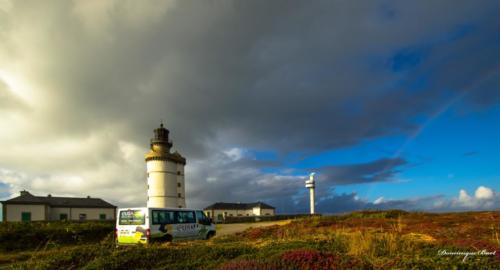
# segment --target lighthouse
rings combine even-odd
[[[147,171],[147,207],[170,208],[186,208],[185,195],[184,167],[186,163],[186,159],[180,155],[177,151],[171,153],[171,149],[173,144],[169,137],[169,130],[164,127],[162,122],[160,127],[154,130],[154,136],[150,142],[150,151],[145,156]]]
[[[305,181],[305,187],[309,189],[310,195],[310,215],[315,214],[315,192],[315,184],[314,177],[315,173],[314,172],[310,174],[310,176],[309,180]]]

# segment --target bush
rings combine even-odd
[[[52,222],[4,222],[0,223],[0,251],[11,251],[48,248],[64,245],[97,243],[106,237],[113,234],[115,226],[114,222],[95,221],[93,222],[67,222],[56,221]]]
[[[224,262],[238,257],[244,254],[248,254],[255,253],[255,249],[241,243],[235,244],[228,244],[212,246],[207,246],[203,241],[201,244],[195,243],[189,243],[178,245],[157,245],[130,247],[125,249],[119,249],[109,255],[99,257],[89,263],[85,268],[88,269],[149,269],[153,268],[174,269],[189,269],[212,268]]]
[[[284,215],[262,216],[243,216],[225,217],[224,219],[220,220],[214,220],[218,223],[230,224],[231,223],[252,223],[257,222],[274,221],[283,220],[294,219],[299,219],[308,218],[312,216],[309,214],[291,214],[289,215]],[[321,216],[320,214],[316,214],[313,216]]]
[[[256,261],[257,260],[234,260],[228,262],[217,268],[215,269],[220,270],[271,270],[278,269],[278,267],[274,265]]]
[[[52,256],[45,256],[43,253],[40,257],[36,255],[26,262],[14,265],[14,269],[42,269],[40,270],[49,269],[78,269],[84,267],[88,262],[93,260],[97,257],[106,257],[114,250],[107,245],[93,244],[95,245],[86,245],[75,247],[64,248]]]
[[[390,218],[388,219],[396,218],[410,214],[409,213],[409,212],[402,210],[396,209],[392,209],[394,210],[387,210],[383,211],[379,210],[372,210],[356,211],[349,214],[345,215],[346,218]]]

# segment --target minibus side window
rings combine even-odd
[[[153,225],[164,224],[173,224],[175,220],[174,219],[174,213],[173,211],[161,210],[152,210],[152,214],[153,218],[152,223]]]
[[[196,220],[195,215],[193,211],[176,211],[176,223],[196,223]]]
[[[196,217],[198,222],[202,222],[202,223],[206,221],[208,219],[203,212],[204,211],[196,211]]]

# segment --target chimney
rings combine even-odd
[[[22,191],[20,191],[20,196],[31,195],[28,191],[24,190]]]
[[[47,197],[49,197],[49,198],[53,196],[50,194],[48,194]]]
[[[92,197],[90,196],[89,194],[87,197],[88,199]]]

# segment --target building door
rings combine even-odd
[[[31,221],[31,212],[22,212],[21,219],[23,221]]]
[[[62,213],[61,215],[60,213],[60,220],[67,220],[68,219],[68,215],[66,213]]]

